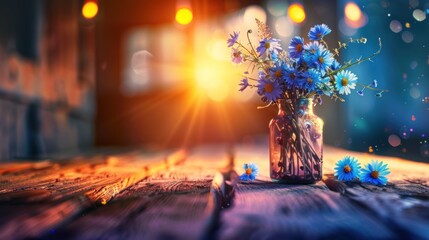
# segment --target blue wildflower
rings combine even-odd
[[[332,66],[332,65],[334,61],[333,54],[326,49],[326,48],[322,46],[315,52],[314,57],[314,62],[316,66],[317,69],[323,73],[325,73],[327,68]]]
[[[270,39],[264,38],[261,42],[260,40],[260,44],[256,49],[259,54],[259,56],[263,55],[265,52],[278,54],[278,52],[282,50],[280,44],[279,45],[280,40],[278,39],[273,39],[275,38]]]
[[[334,169],[335,171],[334,176],[335,176],[341,181],[350,181],[358,177],[359,177],[360,167],[361,169],[360,163],[353,157],[347,156],[342,159],[337,161],[336,166]]]
[[[289,56],[293,58],[299,58],[303,55],[304,45],[304,40],[300,37],[297,36],[292,39],[290,44],[288,48],[289,50]]]
[[[316,41],[305,44],[304,47],[303,59],[309,66],[314,67],[315,67],[316,58],[316,54],[322,52],[325,48],[318,42]]]
[[[364,96],[363,90],[358,90],[357,93],[358,95],[363,96]]]
[[[258,86],[257,84],[258,89],[258,93],[263,96],[269,101],[275,101],[281,97],[283,92],[280,85],[278,81],[271,81],[264,76],[262,76],[258,81]]]
[[[376,88],[378,87],[378,83],[377,80],[374,79],[372,83],[372,85],[375,89]]]
[[[375,160],[377,161],[372,160],[371,164],[367,164],[363,169],[362,167],[360,177],[361,182],[371,183],[377,185],[381,184],[382,185],[386,185],[387,181],[387,175],[390,174],[389,167],[388,169],[387,164],[383,164],[383,163],[384,162]]]
[[[305,52],[311,55],[313,55],[323,46],[317,41],[312,41],[314,42],[310,42],[304,45],[304,48]]]
[[[239,32],[235,32],[234,30],[233,34],[230,34],[230,38],[227,41],[227,45],[228,47],[232,47],[237,41],[239,36]]]
[[[244,91],[249,85],[249,83],[247,77],[245,78],[243,78],[239,84],[239,86],[241,86],[239,90],[240,91]]]
[[[251,180],[251,181],[255,180],[257,175],[258,175],[259,171],[259,170],[256,164],[255,163],[251,163],[249,164],[244,164],[243,169],[244,167],[245,172],[240,176],[240,180],[245,181]]]
[[[340,94],[344,94],[347,95],[351,93],[351,89],[355,89],[357,78],[358,80],[357,76],[348,70],[341,70],[336,76],[336,87]]]
[[[294,88],[302,88],[303,82],[303,80],[299,72],[295,69],[291,67],[286,67],[285,70],[285,80],[287,88],[291,89]]]
[[[331,30],[326,24],[322,24],[320,25],[316,25],[309,30],[308,36],[310,40],[314,40],[316,41],[321,40],[324,36],[328,35],[331,31]]]
[[[275,66],[270,69],[270,73],[271,79],[280,80],[282,80],[284,78],[285,72],[285,65],[283,64],[276,64],[276,66]]]
[[[313,69],[310,69],[306,72],[304,72],[303,77],[304,78],[303,87],[304,89],[310,92],[315,90],[318,84],[321,80],[321,77],[319,72]]]

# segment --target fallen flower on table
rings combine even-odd
[[[381,161],[376,160],[372,160],[372,162],[368,164],[363,168],[361,169],[361,173],[360,178],[361,182],[369,183],[377,185],[386,185],[388,180],[386,175],[390,174],[390,172],[388,166]]]
[[[240,176],[240,180],[245,181],[251,181],[255,180],[257,175],[258,175],[259,171],[259,170],[258,166],[254,163],[247,164],[246,162],[243,167],[245,171],[245,173],[244,173]]]
[[[361,168],[360,164],[357,160],[356,158],[348,156],[347,156],[342,159],[338,160],[336,164],[334,176],[335,176],[339,179],[337,180],[346,181],[350,181],[359,177],[360,170]]]

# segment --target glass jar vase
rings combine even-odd
[[[271,120],[269,125],[270,133],[269,145],[270,159],[270,175],[272,180],[284,183],[300,183],[304,184],[317,182],[322,179],[323,131],[323,120],[313,113],[313,100],[308,98],[295,99],[297,100],[283,99],[277,101],[278,109],[278,115]]]

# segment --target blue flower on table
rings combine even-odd
[[[289,56],[293,58],[299,58],[302,56],[304,48],[304,40],[300,37],[297,36],[293,38],[292,39],[288,48],[289,52]]]
[[[255,163],[251,163],[249,164],[244,164],[243,168],[244,168],[245,173],[244,173],[240,176],[240,180],[244,181],[248,181],[251,180],[251,181],[255,180],[257,175],[258,175],[259,171],[259,170],[256,164]]]
[[[231,47],[236,43],[239,36],[239,32],[235,32],[234,30],[233,34],[230,34],[230,38],[227,41],[227,46],[230,47]]]
[[[308,34],[309,39],[312,40],[317,41],[323,39],[324,36],[328,35],[331,31],[331,30],[326,24],[322,24],[320,25],[316,25],[310,29],[310,30]]]
[[[281,45],[279,44],[280,40],[278,39],[271,38],[271,39],[264,38],[261,42],[260,40],[260,44],[256,49],[259,54],[259,56],[263,55],[265,52],[278,54],[281,50],[282,51]]]
[[[376,160],[372,160],[372,162],[368,164],[363,168],[361,170],[360,178],[361,182],[369,183],[377,185],[386,185],[387,183],[387,175],[391,173],[390,172],[388,166],[381,161]]]
[[[347,156],[342,159],[337,161],[334,174],[340,181],[350,181],[358,177],[359,177],[360,169],[361,167],[359,162],[353,157]]]
[[[357,79],[358,79],[356,75],[348,70],[341,70],[336,76],[336,87],[340,94],[344,94],[347,95],[351,93],[351,89],[355,89]]]

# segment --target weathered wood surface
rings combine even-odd
[[[44,161],[37,163],[23,163],[0,165],[0,239],[46,238],[53,239],[331,239],[429,239],[429,164],[412,162],[397,158],[376,156],[368,153],[355,153],[335,148],[326,147],[324,153],[324,179],[316,184],[308,185],[284,185],[271,182],[268,175],[268,151],[264,143],[230,148],[218,145],[197,148],[187,152],[159,153],[133,152],[76,158],[62,161]],[[375,158],[387,162],[392,172],[387,186],[375,186],[356,182],[346,183],[337,181],[333,176],[334,162],[347,155],[355,156],[364,164]],[[242,164],[255,161],[260,168],[260,174],[255,182],[239,182],[237,173],[243,173]]]
[[[210,235],[216,216],[219,212],[219,204],[215,202],[217,193],[213,184],[220,184],[224,181],[221,176],[214,177],[220,169],[228,169],[230,163],[224,147],[202,148],[196,149],[190,153],[185,162],[177,166],[173,166],[166,171],[161,171],[141,181],[119,194],[114,200],[85,216],[78,218],[56,232],[53,236],[63,239],[197,239],[206,238]],[[213,182],[216,177],[217,181]]]
[[[1,216],[0,239],[18,239],[38,236],[92,207],[98,204],[105,204],[116,195],[128,187],[158,171],[164,170],[183,161],[185,157],[185,152],[178,151],[167,154],[163,153],[155,154],[145,154],[137,152],[133,152],[116,156],[98,156],[83,159],[79,158],[58,162],[46,161],[44,168],[36,168],[25,162],[26,168],[13,167],[14,171],[4,171],[0,178],[0,202]]]

